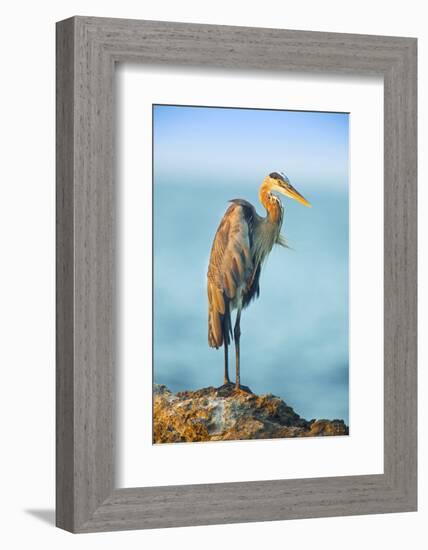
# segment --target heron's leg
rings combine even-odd
[[[240,323],[241,309],[238,309],[234,329],[235,350],[236,354],[236,383],[235,385],[236,389],[240,389],[240,337],[241,333],[240,328]]]
[[[228,345],[226,337],[224,340],[224,384],[229,384],[230,382],[228,370]]]
[[[223,334],[224,356],[224,384],[230,384],[230,381],[228,369],[228,355],[229,337],[231,321],[230,316],[230,312],[229,303],[227,299],[225,302],[225,311],[223,327]]]

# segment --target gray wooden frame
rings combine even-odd
[[[416,341],[416,171],[417,149],[416,122],[416,39],[409,38],[311,32],[82,17],[75,17],[57,23],[57,448],[57,526],[73,532],[83,532],[258,521],[374,513],[413,511],[417,508]],[[258,71],[307,71],[381,75],[384,79],[384,182],[385,261],[384,362],[384,474],[377,475],[182,486],[116,489],[114,485],[115,429],[114,415],[115,313],[115,216],[113,99],[115,62],[199,66]]]

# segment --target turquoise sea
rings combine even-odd
[[[333,185],[314,185],[310,179],[302,179],[291,183],[313,204],[311,210],[282,196],[285,210],[283,231],[292,249],[274,248],[262,272],[260,298],[243,312],[241,324],[241,381],[257,394],[272,393],[281,397],[304,418],[343,418],[348,424],[348,367],[348,195],[346,179],[336,181]],[[260,214],[264,214],[257,195],[262,176],[240,178],[236,175],[216,177],[207,174],[203,177],[154,174],[154,381],[166,385],[173,391],[190,390],[210,385],[219,386],[223,380],[223,351],[209,348],[207,342],[207,312],[206,275],[210,249],[215,232],[231,198],[243,198],[252,202]],[[231,374],[234,379],[234,360],[232,347],[230,364]]]

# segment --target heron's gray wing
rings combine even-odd
[[[238,297],[237,293],[246,287],[253,272],[253,264],[251,252],[252,212],[248,208],[255,209],[247,202],[249,206],[233,201],[224,216],[216,233],[212,247],[208,271],[208,283],[207,287],[209,311],[208,326],[208,333],[209,345],[213,347],[219,347],[223,344],[224,334],[224,317],[229,314],[228,303]]]

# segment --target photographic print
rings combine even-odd
[[[155,104],[153,114],[153,444],[349,435],[349,313],[348,309],[349,237],[349,113]]]

